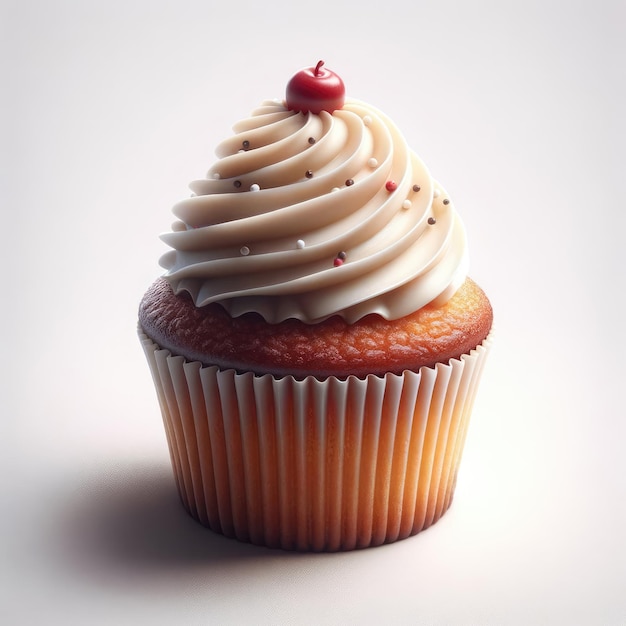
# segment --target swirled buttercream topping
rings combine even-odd
[[[466,233],[445,190],[433,180],[422,161],[411,151],[395,126],[385,115],[368,105],[348,99],[341,110],[305,114],[289,111],[280,101],[267,101],[234,127],[234,136],[221,143],[216,150],[218,159],[204,179],[191,182],[192,197],[177,203],[172,211],[178,219],[162,238],[172,249],[160,259],[175,293],[188,292],[198,307],[217,301],[233,316],[255,311],[273,324],[293,317],[312,324],[337,314],[350,323],[372,312],[391,320],[402,317],[428,304],[447,302],[465,279],[467,268]]]

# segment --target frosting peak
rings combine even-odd
[[[312,324],[336,314],[351,322],[373,312],[389,319],[400,318],[433,301],[442,303],[451,297],[466,277],[467,255],[464,228],[443,188],[434,181],[422,161],[411,151],[393,123],[374,107],[349,99],[340,110],[304,114],[288,110],[282,101],[267,101],[234,126],[234,136],[221,143],[216,150],[217,160],[204,179],[191,182],[192,197],[175,204],[173,212],[178,219],[162,238],[172,249],[160,259],[175,293],[187,290],[197,306],[219,301],[233,317],[255,310],[272,324],[293,317]]]

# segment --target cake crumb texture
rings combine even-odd
[[[269,324],[257,313],[249,313],[233,319],[218,303],[198,308],[186,293],[175,295],[166,279],[159,277],[147,291],[140,304],[139,321],[144,332],[161,347],[190,360],[197,360],[208,366],[212,365],[260,374],[269,373],[279,376],[290,374],[299,377],[313,375],[322,378],[332,375],[342,377],[353,375],[361,377],[371,374],[400,373],[406,369],[416,371],[423,366],[432,367],[437,363],[445,363],[471,351],[485,339],[492,327],[493,315],[491,304],[482,289],[468,277],[448,303],[438,307],[429,305],[405,317],[395,320],[386,320],[377,314],[369,314],[351,325],[336,315],[318,324],[310,324],[291,318],[278,324]]]

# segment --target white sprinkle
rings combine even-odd
[[[405,199],[403,202],[402,207],[403,209],[407,209],[411,208],[412,204],[412,203],[409,199]]]
[[[259,185],[255,183],[250,186],[250,191],[255,192],[260,190],[260,186]]]
[[[335,187],[331,189],[331,192],[336,192],[340,190],[338,187]]]
[[[243,149],[239,149],[238,152],[239,153],[243,153],[247,151],[245,150],[242,148]]]
[[[222,177],[221,176],[218,172],[214,172],[213,175],[213,179],[218,180]]]
[[[250,249],[246,246],[242,246],[240,249],[240,253],[242,256],[246,256],[249,255],[250,251]]]
[[[372,157],[372,158],[369,159],[368,164],[371,168],[373,168],[377,167],[378,163],[377,159]]]
[[[437,189],[435,189],[433,194],[434,198],[435,198],[439,197],[440,193],[441,192]]]
[[[363,123],[367,126],[371,125],[372,121],[372,119],[369,115],[365,115],[363,119]]]
[[[300,239],[296,241],[296,246],[298,249],[302,249],[305,247],[305,243],[304,240]]]

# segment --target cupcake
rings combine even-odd
[[[343,80],[320,64],[297,73],[287,85],[286,99],[262,102],[216,150],[217,158],[204,179],[191,182],[192,195],[172,208],[177,220],[162,238],[171,249],[160,259],[165,272],[146,292],[139,307],[139,334],[156,387],[176,482],[183,505],[193,517],[216,532],[258,545],[301,551],[339,551],[383,544],[408,537],[436,522],[451,504],[473,402],[490,343],[493,312],[486,294],[467,275],[468,260],[465,231],[451,199],[384,114],[364,102],[346,98]]]

